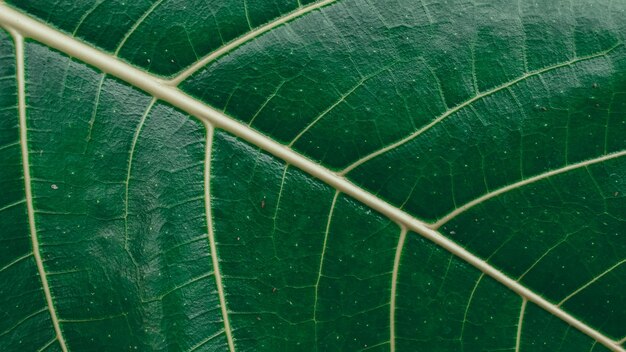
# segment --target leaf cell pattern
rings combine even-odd
[[[2,194],[0,198],[0,315],[0,342],[5,350],[67,351],[92,349],[213,351],[217,350],[494,351],[623,351],[626,338],[626,239],[626,176],[626,59],[624,5],[614,1],[531,2],[321,1],[101,1],[39,1],[0,3],[0,151]],[[98,50],[96,57],[65,50],[49,33],[80,49],[83,42]],[[228,123],[195,113],[184,100],[190,98]],[[148,83],[136,84],[134,66],[140,69]],[[173,94],[154,94],[146,85],[157,87]],[[111,74],[107,62],[124,68]]]

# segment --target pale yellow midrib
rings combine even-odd
[[[0,25],[15,28],[25,35],[87,63],[92,65],[137,87],[156,97],[177,107],[214,127],[223,129],[259,147],[269,153],[295,166],[333,187],[338,191],[346,194],[384,215],[402,226],[421,235],[462,259],[518,294],[588,335],[613,351],[622,352],[626,351],[614,341],[561,309],[498,270],[449,239],[429,227],[426,223],[391,205],[326,168],[305,157],[214,109],[198,101],[165,82],[118,59],[87,45],[0,3]]]

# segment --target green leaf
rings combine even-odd
[[[625,2],[605,0],[490,2],[381,0],[267,1],[92,1],[12,0],[0,4],[0,267],[0,343],[6,351],[156,350],[207,351],[625,351],[626,345],[626,44]]]

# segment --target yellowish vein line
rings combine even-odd
[[[37,352],[41,352],[44,351],[53,344],[56,340],[56,338],[55,338],[53,339],[52,339],[47,343],[39,349],[38,348]]]
[[[197,71],[211,62],[238,47],[271,30],[296,18],[337,1],[338,0],[323,0],[298,9],[265,25],[257,28],[217,49],[190,66],[168,82],[167,83],[173,86],[176,86]]]
[[[0,272],[2,272],[5,270],[9,269],[9,268],[25,259],[30,257],[34,253],[30,252],[12,261],[1,268],[0,267]]]
[[[145,111],[141,117],[140,121],[135,131],[132,142],[127,165],[127,173],[125,181],[125,196],[124,223],[124,247],[135,264],[136,267],[137,265],[135,262],[134,257],[130,251],[128,243],[129,237],[128,225],[129,205],[129,188],[131,177],[134,154],[137,142],[138,142],[139,136],[144,125],[147,117],[152,108],[156,101],[156,98],[153,98],[149,103]]]
[[[288,145],[288,147],[292,147],[295,143],[324,117],[342,103],[358,89],[364,85],[367,81],[376,77],[383,72],[389,68],[387,66],[367,76],[362,78],[353,86],[347,91],[343,94],[332,104],[328,107],[307,125]]]
[[[19,205],[26,202],[26,199],[23,199],[18,201],[7,205],[1,208],[0,207],[0,212],[4,211]]]
[[[15,41],[17,74],[19,123],[22,159],[27,209],[30,234],[33,249],[33,253],[38,271],[42,284],[47,306],[56,335],[58,341],[63,352],[67,352],[67,347],[62,332],[48,282],[46,273],[41,255],[35,220],[30,171],[27,131],[26,110],[24,60],[24,40],[20,33],[12,32]]]
[[[433,229],[437,229],[457,216],[462,213],[477,205],[502,194],[521,187],[544,179],[576,169],[603,162],[609,160],[621,157],[626,155],[626,150],[610,154],[569,165],[561,168],[552,170],[520,181],[506,186],[488,193],[461,206],[440,219],[431,226]]]
[[[133,33],[134,33],[141,23],[143,23],[148,16],[164,1],[162,0],[158,0],[152,4],[150,8],[138,19],[127,32],[118,46],[115,51],[113,55],[117,56],[122,48]]]
[[[318,348],[317,325],[317,316],[318,296],[319,286],[321,279],[323,271],[323,266],[329,233],[331,223],[337,199],[340,193],[339,191],[336,191],[332,201],[328,216],[322,248],[322,252],[320,256],[319,269],[315,286],[314,302],[313,313],[313,317],[315,333],[315,344],[316,351]]]
[[[567,301],[577,294],[579,293],[591,285],[598,280],[626,262],[626,258],[606,270],[599,275],[595,277],[591,280],[570,294],[557,304],[557,306],[561,306]]]
[[[339,191],[346,194],[401,225],[440,246],[494,279],[516,293],[601,343],[612,351],[622,352],[626,351],[614,341],[571,315],[511,278],[461,246],[430,227],[429,225],[359,187],[332,171],[260,133],[187,95],[174,87],[164,84],[159,78],[138,69],[120,60],[41,23],[0,2],[0,25],[17,29],[21,33],[85,62],[103,71],[121,79],[150,94],[175,106],[206,123],[229,132],[258,147],[309,174]]]
[[[213,126],[208,123],[204,122],[206,130],[206,145],[204,178],[205,200],[205,208],[208,230],[208,236],[211,253],[212,264],[214,269],[214,273],[220,304],[223,321],[228,344],[230,352],[235,352],[235,348],[229,319],[221,273],[219,265],[217,247],[214,234],[210,197],[210,177],[211,155],[213,142],[214,130]]]
[[[243,0],[244,10],[248,26],[248,27],[251,31],[253,28],[251,22],[249,13],[247,5],[247,0]]]
[[[341,174],[344,175],[361,165],[365,163],[414,139],[451,115],[481,99],[503,90],[531,77],[539,75],[560,68],[572,65],[578,62],[584,61],[604,56],[623,44],[619,43],[604,51],[591,55],[580,57],[558,64],[541,69],[529,72],[515,79],[504,84],[483,92],[448,110],[443,113],[429,123],[413,133],[387,146],[369,154],[356,161],[341,171]]]
[[[395,256],[392,274],[391,288],[390,309],[390,352],[395,352],[395,319],[397,288],[397,284],[400,262],[406,238],[407,233],[407,229],[402,225]]]
[[[521,339],[523,323],[524,319],[525,311],[527,303],[527,299],[523,298],[518,321],[516,339],[516,345],[515,352],[520,352]]]
[[[475,292],[481,281],[484,277],[485,273],[482,273],[479,277],[474,286],[469,296],[467,304],[465,308],[463,320],[461,330],[460,336],[461,340],[463,339],[465,327],[467,321],[467,317]]]

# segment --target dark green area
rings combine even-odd
[[[397,351],[512,351],[594,351],[606,348],[418,234],[409,232],[402,246],[400,226],[344,194],[225,131],[211,127],[181,111],[87,65],[27,38],[25,45],[26,126],[20,126],[17,106],[16,55],[12,37],[0,30],[0,304],[0,344],[7,350],[60,350],[32,248],[32,235],[38,240],[51,298],[68,350],[130,350],[214,351],[229,350],[216,276],[219,269],[235,351],[389,351],[393,339]],[[626,336],[626,216],[626,39],[625,4],[618,1],[489,2],[482,4],[458,0],[433,2],[339,0],[278,27],[208,64],[180,85],[184,91],[319,163],[323,167],[345,173],[349,180],[417,218],[440,225],[439,231],[494,267],[616,342]],[[156,75],[172,75],[230,41],[307,3],[294,0],[250,1],[35,1],[8,3],[76,37],[121,58]],[[20,133],[26,127],[36,232],[29,229]],[[399,141],[404,142],[372,158],[368,157]],[[215,237],[217,252],[212,254],[210,236]]]
[[[8,3],[51,24],[68,33],[116,55],[129,62],[163,76],[170,76],[180,71],[214,50],[251,30],[314,1],[310,0],[266,0],[262,1],[240,0],[190,0],[90,0],[86,1],[42,0],[25,1],[9,0]]]

